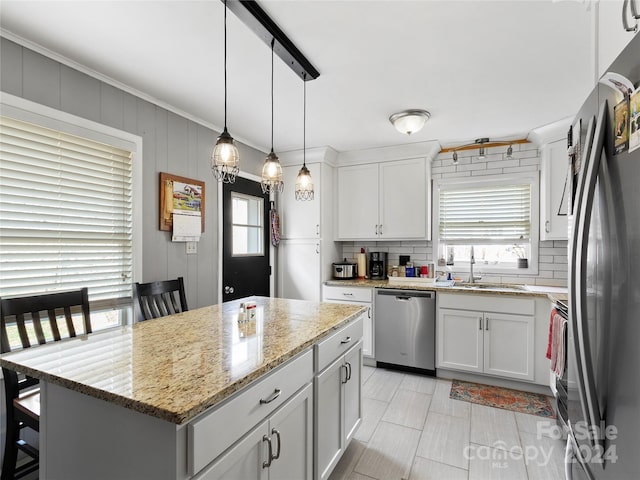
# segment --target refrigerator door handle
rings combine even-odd
[[[628,20],[627,13],[627,8],[630,3],[631,7],[631,11],[632,17],[636,19],[640,18],[637,14],[634,2],[634,0],[624,0],[622,8],[622,20],[623,28],[628,32],[634,32],[638,29],[637,21],[632,28]]]
[[[606,100],[601,106],[596,125],[593,142],[587,164],[585,165],[586,171],[576,231],[578,235],[575,239],[574,289],[575,301],[572,305],[575,309],[575,327],[574,336],[577,336],[576,355],[580,357],[581,370],[579,373],[584,387],[583,396],[583,402],[586,418],[590,426],[600,426],[601,419],[595,387],[595,379],[587,321],[586,281],[587,277],[587,251],[596,183],[602,157],[605,157],[604,142],[608,109]],[[593,437],[592,442],[594,446],[601,445],[602,439]]]
[[[574,457],[573,453],[572,438],[570,433],[567,437],[567,441],[565,451],[564,467],[565,471],[565,480],[573,480],[573,468],[572,470],[573,457]]]

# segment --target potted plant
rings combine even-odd
[[[528,258],[527,260],[526,255],[525,248],[521,245],[514,245],[513,250],[513,251],[517,256],[517,268],[528,268]]]

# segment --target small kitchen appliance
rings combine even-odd
[[[370,252],[369,273],[369,279],[386,279],[387,277],[386,273],[387,265],[387,252]]]
[[[357,277],[357,264],[353,262],[349,262],[345,259],[341,262],[336,262],[332,264],[333,268],[333,279],[353,279]]]

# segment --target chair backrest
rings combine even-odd
[[[16,349],[18,338],[22,348],[29,348],[33,345],[42,344],[52,341],[57,341],[67,337],[74,337],[80,334],[92,332],[88,296],[88,290],[86,287],[79,290],[23,297],[9,298],[0,298],[0,318],[1,326],[0,353],[5,353]],[[82,313],[82,321],[73,323],[73,313]]]
[[[184,286],[183,276],[173,280],[160,281],[147,283],[134,283],[134,295],[138,302],[139,308],[139,321],[148,320],[186,311],[188,310]],[[176,291],[179,295],[176,299]]]
[[[0,299],[0,353],[6,353],[14,350],[29,348],[34,345],[39,345],[84,333],[92,333],[87,287],[80,290],[32,296]],[[38,384],[38,380],[30,377],[20,378],[18,372],[2,367],[5,385],[5,397],[7,417],[8,421],[13,421],[14,417],[13,406],[13,399],[17,398],[22,390],[33,387]],[[82,322],[74,322],[73,315],[77,313],[82,313]]]

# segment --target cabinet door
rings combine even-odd
[[[233,446],[229,450],[210,466],[205,468],[194,480],[221,480],[232,479],[255,480],[268,480],[268,469],[263,466],[264,462],[268,460],[268,447],[266,439],[268,432],[268,421],[264,421]],[[225,433],[220,432],[221,436]]]
[[[273,455],[279,454],[279,458],[273,460],[269,470],[269,480],[286,480],[311,479],[313,462],[313,384],[308,384],[303,390],[298,393],[270,418],[269,434],[273,443]]]
[[[413,238],[424,239],[427,235],[427,206],[426,161],[423,157],[409,160],[386,162],[380,164],[379,229],[381,239],[406,239]]]
[[[315,461],[316,474],[314,478],[321,480],[327,479],[341,456],[345,447],[342,431],[342,390],[342,385],[347,376],[347,369],[343,363],[343,357],[340,357],[315,378],[315,401],[314,405],[316,412],[315,433],[316,456]]]
[[[569,189],[567,176],[568,172],[568,162],[566,140],[561,140],[547,145],[542,149],[541,168],[542,179],[540,200],[541,204],[540,227],[540,240],[566,240],[568,236],[567,212]]]
[[[305,300],[318,302],[320,298],[321,285],[320,260],[320,240],[281,240],[278,251],[278,263],[277,280],[278,296],[284,298]]]
[[[523,380],[534,380],[534,316],[485,313],[484,318],[484,373]]]
[[[279,209],[281,228],[281,237],[284,239],[308,239],[320,237],[320,222],[321,168],[321,164],[309,164],[308,166],[312,174],[314,185],[315,198],[311,201],[299,201],[295,199],[295,184],[301,165],[283,167],[283,174],[285,186],[284,192],[279,195]]]
[[[378,228],[378,164],[361,165],[342,167],[338,169],[338,195],[337,202],[338,229],[337,236],[338,240],[359,239],[376,239]]]
[[[363,344],[360,342],[345,355],[344,362],[347,368],[347,381],[343,384],[344,396],[344,402],[343,406],[344,418],[344,431],[345,447],[351,441],[361,423],[362,419],[361,384]]]
[[[439,308],[437,322],[437,368],[447,368],[481,373],[483,369],[483,312],[478,312]]]
[[[374,326],[374,322],[373,303],[363,303],[363,305],[367,306],[367,310],[366,314],[364,318],[363,329],[363,339],[362,352],[364,356],[370,357],[374,357],[374,343],[373,336]]]

